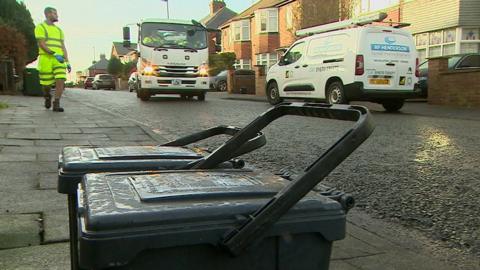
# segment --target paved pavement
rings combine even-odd
[[[0,269],[69,269],[68,232],[66,197],[56,192],[57,156],[63,146],[68,144],[85,145],[152,145],[173,135],[167,132],[171,127],[164,126],[166,131],[156,130],[154,137],[136,122],[86,105],[69,98],[68,93],[63,102],[66,109],[66,113],[55,113],[42,108],[42,98],[15,96],[0,96],[0,102],[7,102],[11,107],[0,111]],[[371,218],[363,212],[354,210],[349,213],[348,230],[347,238],[334,244],[331,269],[336,270],[365,269],[480,269],[479,261],[475,258],[464,260],[462,265],[451,264],[443,254],[452,254],[453,250],[446,250],[421,235],[406,230],[399,226]]]

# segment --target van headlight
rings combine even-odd
[[[199,66],[199,72],[198,70],[199,76],[204,77],[208,77],[209,73],[208,72],[208,65],[206,64],[201,64],[203,65]]]

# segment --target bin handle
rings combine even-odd
[[[234,126],[220,125],[191,134],[166,143],[160,146],[184,146],[219,135],[228,135],[233,136],[239,132],[242,129]],[[247,153],[262,147],[266,144],[266,140],[265,136],[262,132],[258,132],[234,151],[231,152],[232,154],[225,156],[219,164]]]
[[[222,157],[236,149],[237,145],[242,145],[248,138],[257,133],[273,121],[285,115],[294,115],[352,121],[357,122],[348,131],[312,164],[307,168],[302,176],[291,182],[281,190],[263,206],[254,213],[248,216],[246,221],[226,235],[221,244],[233,255],[239,255],[245,248],[262,239],[267,231],[292,207],[320,182],[371,135],[374,129],[370,113],[366,107],[350,105],[333,105],[309,103],[283,103],[265,112],[239,132],[222,146],[217,149],[212,153],[195,164],[193,168],[204,169],[213,168]]]

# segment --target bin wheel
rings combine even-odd
[[[335,81],[330,84],[329,85],[327,89],[327,102],[330,104],[347,104],[347,101],[344,92],[344,88],[342,82],[338,81]]]
[[[206,94],[204,93],[202,93],[198,95],[197,98],[199,101],[205,101],[205,98]]]
[[[278,86],[276,82],[271,82],[267,87],[267,99],[270,104],[275,105],[282,102],[283,100],[279,95],[279,91]]]
[[[382,105],[387,112],[395,112],[399,110],[403,107],[404,103],[404,100],[388,100],[382,102]]]

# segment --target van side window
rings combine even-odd
[[[294,63],[300,59],[304,53],[305,43],[303,42],[295,45],[284,55],[283,60],[283,65],[288,65]]]

